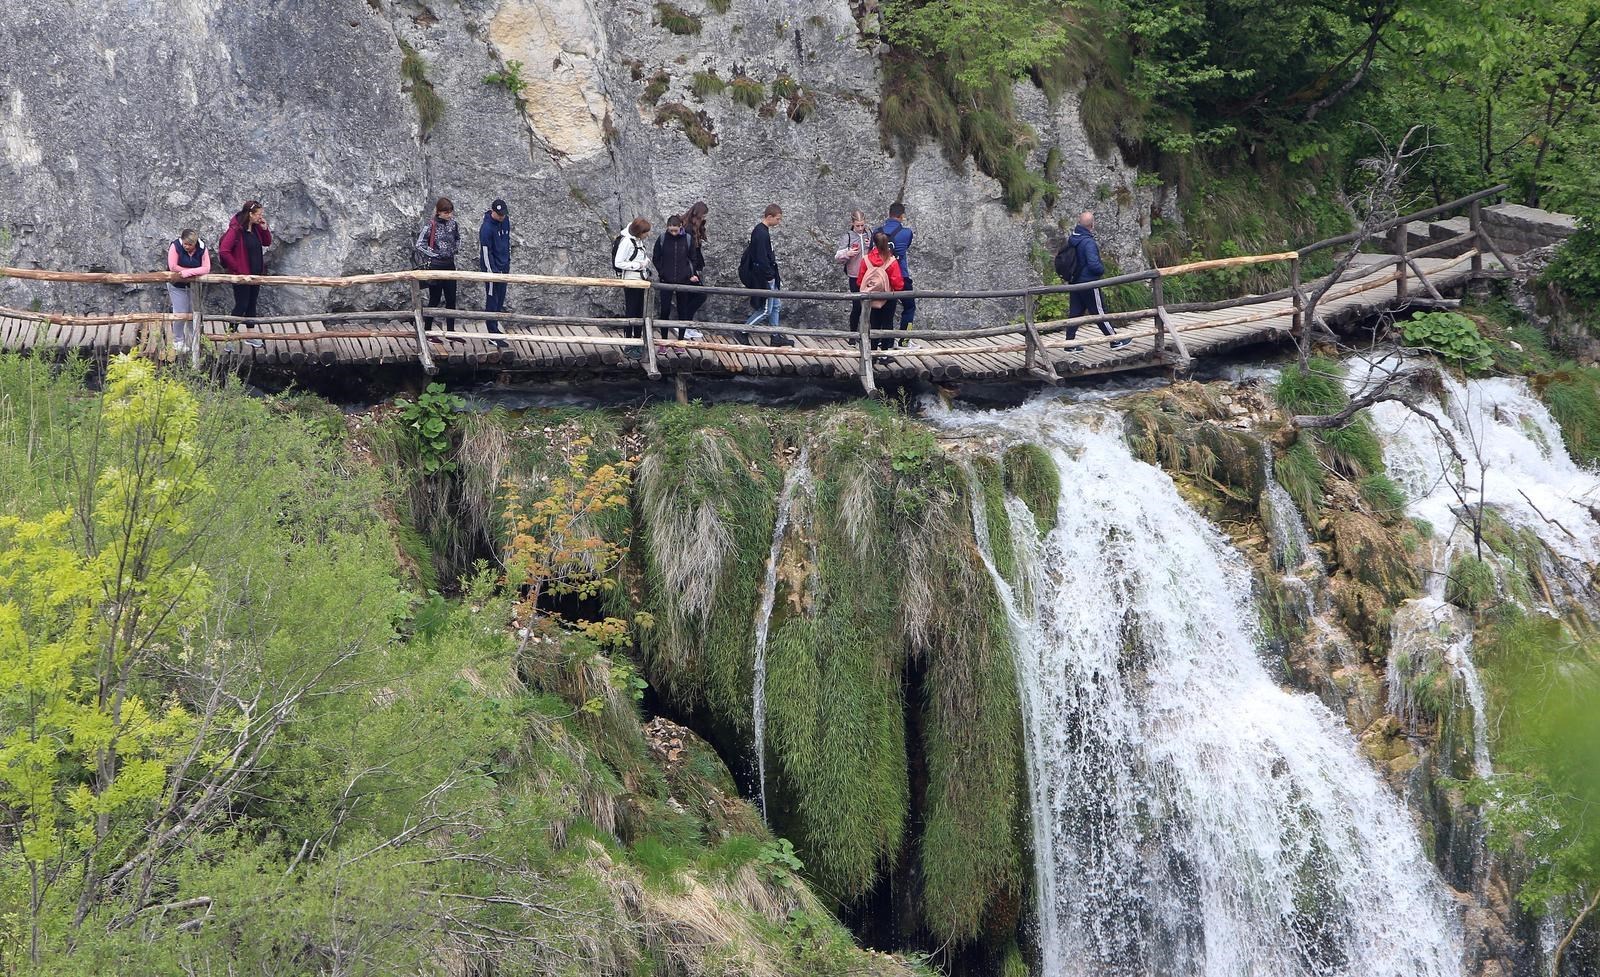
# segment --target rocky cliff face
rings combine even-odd
[[[974,288],[1038,282],[1034,251],[1080,208],[1098,210],[1104,247],[1126,270],[1143,266],[1138,240],[1148,228],[1151,198],[1120,159],[1097,157],[1083,133],[1071,94],[1052,104],[1036,88],[1018,86],[1018,112],[1041,137],[1032,164],[1058,149],[1060,194],[1054,210],[1006,211],[997,182],[971,168],[952,168],[930,141],[912,158],[892,155],[881,143],[877,119],[880,79],[875,15],[859,15],[846,0],[683,0],[679,7],[633,0],[175,0],[131,0],[114,6],[40,0],[8,8],[0,38],[0,260],[9,265],[122,271],[155,268],[179,228],[194,225],[213,243],[244,198],[264,200],[275,235],[269,269],[278,273],[347,274],[405,266],[409,237],[437,194],[455,198],[467,243],[491,199],[504,196],[513,210],[516,271],[605,275],[610,235],[637,215],[657,222],[703,198],[712,210],[707,254],[715,283],[736,284],[735,266],[748,229],[768,202],[783,204],[787,218],[776,239],[790,287],[843,288],[831,251],[852,207],[880,217],[890,201],[903,196],[918,234],[913,263],[918,286]],[[4,305],[42,299],[51,308],[160,307],[156,288],[46,290],[34,284],[0,285]],[[756,105],[693,87],[696,73],[713,73],[725,83],[742,76],[765,86]],[[404,62],[413,50],[443,111],[426,131]],[[263,311],[321,308],[329,295],[271,289]],[[927,324],[968,324],[980,309],[927,304]],[[522,100],[484,77],[520,62]],[[513,289],[513,308],[551,308],[548,297]],[[586,301],[599,311],[614,295],[566,296],[565,308]],[[365,304],[375,296],[337,294],[339,306]]]

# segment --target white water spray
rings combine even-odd
[[[798,491],[810,484],[809,459],[809,446],[802,446],[798,456],[786,474],[778,502],[773,534],[755,626],[754,673],[752,700],[752,715],[754,730],[754,748],[758,774],[760,807],[763,818],[767,817],[765,750],[765,717],[766,654],[771,620],[775,602],[778,569],[793,502]]]
[[[1040,401],[1010,412],[942,417],[944,424],[1037,443],[1051,453],[1063,477],[1057,526],[1042,542],[1018,551],[1033,599],[1024,602],[994,568],[980,512],[973,512],[986,562],[1004,601],[1017,647],[1035,841],[1042,972],[1053,976],[1293,977],[1349,974],[1364,977],[1453,977],[1461,972],[1461,931],[1406,812],[1363,760],[1349,731],[1317,699],[1279,689],[1261,664],[1248,565],[1207,522],[1184,503],[1166,474],[1130,456],[1115,416]],[[1013,531],[1032,536],[1031,524],[1013,504]]]

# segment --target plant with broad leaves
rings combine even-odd
[[[451,442],[449,434],[455,413],[465,407],[464,399],[447,391],[443,384],[431,383],[415,402],[399,397],[395,402],[400,409],[400,419],[426,471],[429,475],[454,470],[455,464],[449,457]]]
[[[1479,333],[1475,324],[1465,316],[1452,312],[1432,312],[1418,315],[1402,324],[1401,331],[1406,345],[1427,349],[1450,361],[1470,370],[1485,370],[1493,363],[1493,348]]]

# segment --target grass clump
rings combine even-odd
[[[1407,501],[1403,492],[1397,484],[1385,474],[1378,473],[1361,478],[1359,485],[1362,498],[1373,511],[1382,518],[1391,521],[1397,519],[1403,514]]]
[[[1274,463],[1274,472],[1279,482],[1301,510],[1309,519],[1321,511],[1325,474],[1321,461],[1309,440],[1301,437],[1293,446],[1278,455]]]
[[[1341,382],[1345,371],[1340,363],[1320,357],[1312,357],[1308,363],[1308,370],[1303,372],[1297,368],[1285,369],[1274,388],[1275,399],[1284,410],[1292,414],[1323,414],[1334,413],[1344,406],[1348,399]]]
[[[691,91],[698,98],[703,100],[710,96],[723,94],[727,87],[727,82],[718,75],[715,70],[698,72],[694,74],[691,83]]]
[[[1451,564],[1446,592],[1446,600],[1473,613],[1481,612],[1493,602],[1497,592],[1495,575],[1490,563],[1480,558],[1469,554],[1457,557]]]
[[[402,52],[401,75],[418,113],[420,139],[425,142],[442,118],[445,104],[426,75],[427,63],[416,50],[402,39],[400,45]]]
[[[732,6],[732,0],[706,0],[706,4],[708,9],[717,14],[724,14],[728,13]]]
[[[1600,367],[1570,367],[1552,374],[1538,384],[1543,399],[1561,429],[1563,440],[1571,456],[1581,464],[1592,466],[1600,464]]]
[[[1008,448],[1003,457],[1006,489],[1025,503],[1032,513],[1041,535],[1047,533],[1056,526],[1061,488],[1060,474],[1048,452],[1036,444],[1024,443]]]
[[[697,111],[680,102],[670,102],[658,108],[655,119],[657,125],[676,124],[694,146],[704,152],[717,145],[719,140],[710,117],[703,111]]]
[[[702,22],[699,17],[672,3],[663,0],[655,5],[659,25],[671,33],[682,36],[698,35],[702,28]]]
[[[648,104],[655,105],[667,91],[670,85],[671,77],[665,70],[661,70],[651,77],[642,94],[642,99]]]
[[[747,76],[739,75],[732,80],[729,86],[730,94],[734,101],[749,108],[757,108],[766,100],[766,87],[760,82]]]

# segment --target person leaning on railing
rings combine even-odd
[[[265,218],[262,203],[249,199],[233,217],[219,244],[219,253],[225,270],[233,274],[259,276],[265,274],[264,250],[272,245],[272,235]],[[257,304],[261,287],[259,284],[233,284],[234,300],[232,316],[250,318],[257,317]],[[258,339],[249,339],[248,344],[256,348],[264,347],[264,343]]]
[[[168,248],[168,270],[181,276],[183,280],[166,284],[173,313],[191,316],[193,311],[190,279],[211,273],[210,252],[193,228],[185,228]],[[179,353],[188,352],[191,341],[197,341],[198,337],[190,338],[191,321],[187,318],[173,321],[173,350]]]
[[[651,265],[651,256],[644,243],[652,228],[651,221],[641,217],[633,220],[615,242],[612,259],[613,269],[625,280],[642,280]],[[624,333],[627,338],[641,338],[643,331],[642,326],[634,323],[643,317],[645,289],[625,288],[623,292],[625,325]],[[643,355],[639,347],[626,347],[623,353],[632,359]]]

